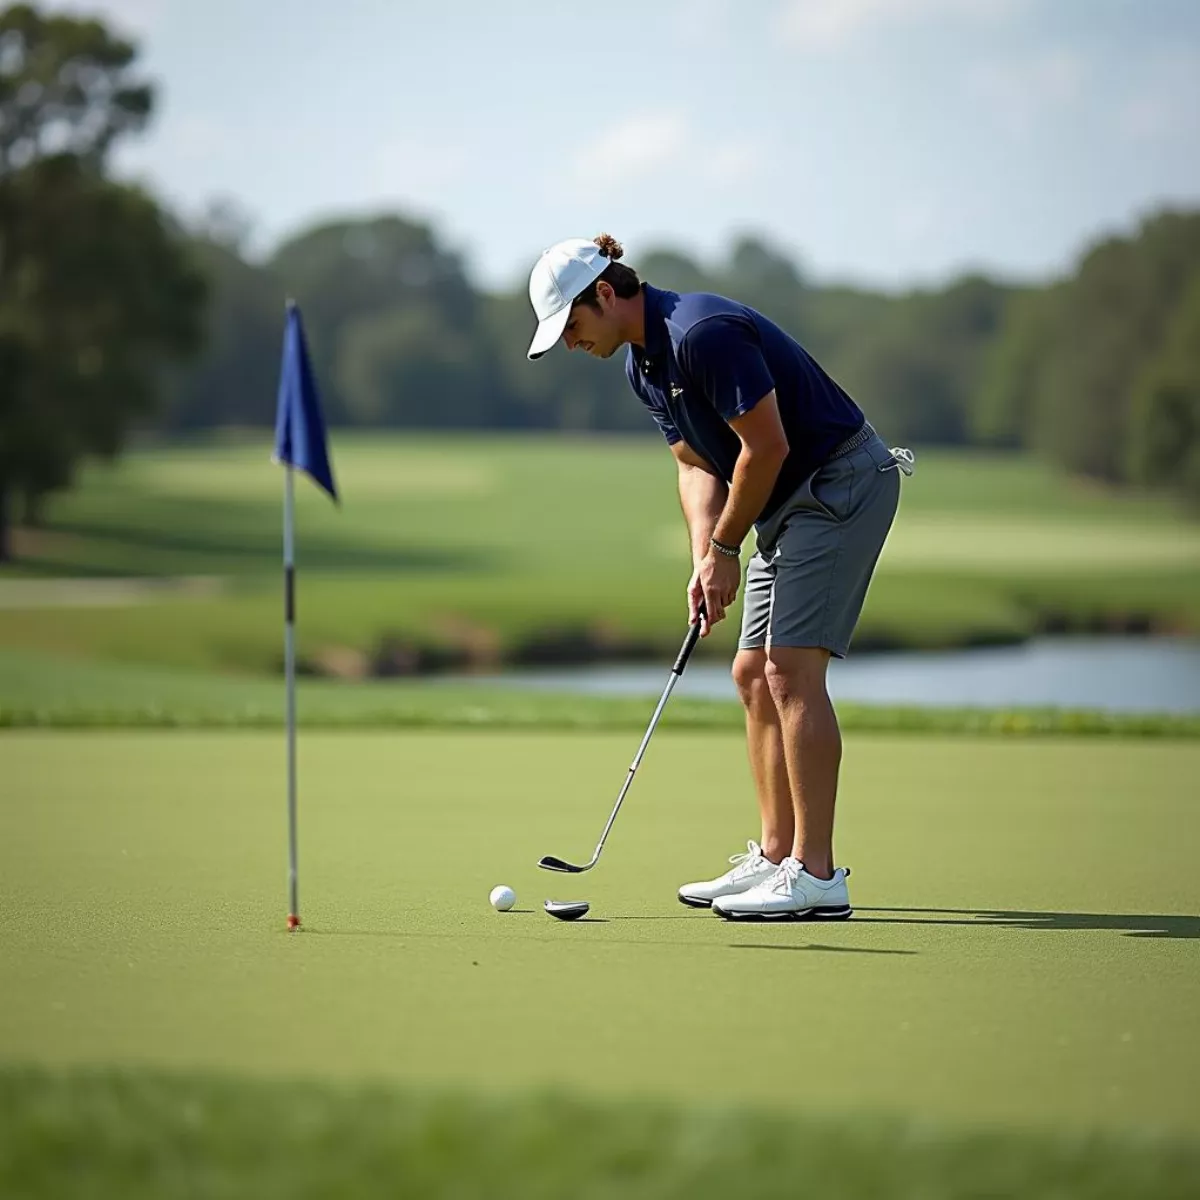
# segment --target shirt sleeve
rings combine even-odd
[[[627,362],[626,369],[627,377],[635,393],[650,413],[669,446],[683,441],[682,435],[672,420],[663,402],[656,396],[652,390],[646,387],[635,362],[632,357]]]
[[[717,315],[703,320],[688,331],[680,347],[680,361],[695,385],[700,388],[722,418],[729,421],[749,411],[775,387],[764,358],[757,330],[749,321],[737,316]]]

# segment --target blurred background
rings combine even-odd
[[[919,460],[855,643],[861,653],[833,671],[837,696],[886,703],[1059,706],[1178,712],[1200,708],[1200,11],[1187,0],[887,0],[613,3],[583,15],[546,3],[191,5],[164,0],[0,8],[0,700],[11,714],[67,704],[152,705],[185,695],[228,704],[280,671],[280,473],[268,464],[286,296],[300,302],[328,420],[342,510],[302,488],[299,519],[300,647],[306,673],[339,681],[450,676],[633,694],[658,691],[660,659],[678,644],[689,563],[670,457],[614,362],[574,361],[563,349],[529,365],[528,267],[551,241],[612,231],[641,276],[663,287],[720,291],[757,307],[791,331],[857,399],[889,443],[912,446]],[[688,686],[694,695],[727,696],[735,620],[708,642]]]

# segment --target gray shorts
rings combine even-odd
[[[782,647],[823,647],[839,658],[846,654],[864,602],[870,580],[894,518],[899,502],[901,461],[872,430],[867,441],[858,448],[824,463],[758,531],[758,546],[747,567],[739,649]]]

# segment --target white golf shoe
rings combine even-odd
[[[714,899],[712,906],[714,912],[728,919],[816,919],[835,920],[849,918],[852,913],[846,884],[849,868],[838,868],[829,881],[816,879],[805,871],[802,862],[789,856],[765,879],[751,889]]]
[[[678,898],[683,904],[693,907],[710,907],[716,899],[733,895],[753,887],[767,878],[777,869],[775,864],[765,858],[758,843],[750,839],[745,853],[731,856],[729,862],[734,864],[733,868],[718,878],[712,880],[685,884],[678,892]]]

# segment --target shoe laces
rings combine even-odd
[[[764,858],[761,847],[754,840],[749,840],[747,844],[747,851],[730,857],[728,861],[733,865],[734,869],[729,873],[731,881],[739,879],[755,871],[760,863]]]
[[[780,894],[791,893],[803,869],[803,864],[793,857],[785,857],[776,869],[775,872],[765,884],[769,889]]]

